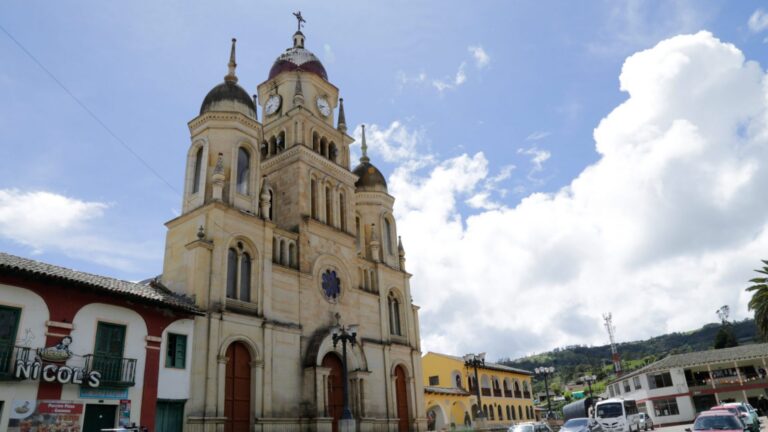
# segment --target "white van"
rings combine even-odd
[[[616,398],[603,400],[596,403],[594,411],[595,421],[600,425],[604,432],[635,432],[640,430],[640,418],[637,406],[635,400],[627,400]]]

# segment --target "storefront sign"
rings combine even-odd
[[[102,387],[96,388],[80,387],[79,397],[85,399],[101,399],[120,400],[129,398],[129,393],[127,388],[116,388]]]
[[[14,400],[11,406],[8,425],[8,432],[43,431],[79,431],[81,427],[83,410],[83,404],[74,402],[57,400]]]
[[[101,373],[97,371],[86,371],[81,368],[63,365],[49,364],[44,365],[39,361],[26,362],[22,361],[17,361],[15,371],[15,379],[41,380],[47,382],[57,382],[63,384],[76,384],[80,385],[84,383],[90,387],[99,387],[101,378]]]

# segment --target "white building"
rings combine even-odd
[[[748,401],[755,407],[761,395],[768,397],[768,344],[755,344],[731,348],[703,351],[672,355],[623,376],[607,385],[609,396],[637,400],[639,410],[649,414],[656,425],[674,424],[691,422],[698,413],[721,403],[736,401]]]

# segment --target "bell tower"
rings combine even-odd
[[[305,217],[350,234],[353,233],[352,214],[355,176],[350,172],[349,145],[355,140],[347,134],[342,101],[339,97],[339,89],[330,82],[326,71],[319,59],[305,47],[306,38],[301,29],[301,19],[298,30],[294,33],[291,46],[277,58],[272,66],[267,80],[258,86],[258,96],[264,115],[264,137],[260,144],[261,170],[271,188],[273,199],[272,207],[273,221],[280,229],[295,231]]]

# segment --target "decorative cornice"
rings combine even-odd
[[[300,161],[307,163],[324,173],[332,176],[337,180],[352,188],[357,178],[352,172],[316,153],[308,147],[299,143],[290,147],[281,153],[262,162],[261,167],[264,172],[274,172],[279,165]]]
[[[209,111],[195,118],[188,123],[189,131],[194,134],[195,131],[209,121],[235,121],[251,129],[256,132],[256,137],[258,138],[260,134],[262,126],[258,121],[254,120],[239,112],[213,112]]]
[[[356,203],[361,204],[380,205],[383,203],[388,205],[392,207],[396,198],[386,193],[382,192],[374,192],[366,191],[364,192],[355,192]]]

